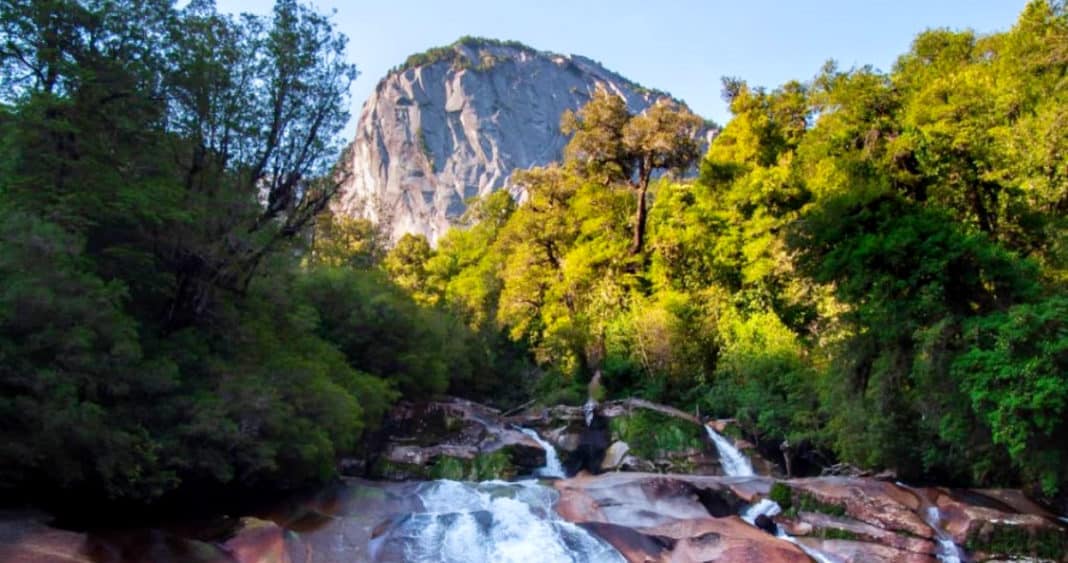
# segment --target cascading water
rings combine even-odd
[[[964,555],[960,549],[948,534],[941,526],[941,513],[937,506],[932,505],[926,507],[922,514],[925,521],[934,531],[938,545],[938,549],[937,558],[943,563],[961,563],[964,559]]]
[[[727,439],[715,431],[710,426],[705,425],[706,432],[718,451],[723,469],[727,476],[755,476],[751,461]],[[765,498],[747,508],[741,516],[744,521],[755,526],[756,519],[762,515],[771,517],[781,513],[782,509],[776,502]],[[796,538],[785,533],[781,527],[776,526],[776,536],[796,545],[810,557],[820,563],[834,563],[833,559],[799,542]]]
[[[555,478],[565,478],[566,474],[556,451],[552,444],[540,437],[534,430],[527,428],[517,427],[520,431],[533,439],[544,449],[546,456],[546,464],[535,471],[535,475],[540,477]]]
[[[570,563],[623,563],[623,557],[610,546],[578,526],[559,519],[553,508],[557,498],[556,491],[532,481],[512,482],[494,481],[470,483],[443,480],[422,484],[417,493],[424,508],[423,512],[414,513],[397,522],[389,532],[375,539],[372,552],[376,561],[403,561],[417,563],[529,562],[534,561]]]
[[[918,513],[934,532],[938,548],[936,556],[941,563],[961,563],[967,560],[966,556],[941,525],[942,519],[940,509],[930,501],[932,500],[920,491],[898,481],[896,485],[913,493],[921,502],[921,509]]]
[[[747,508],[742,514],[741,518],[751,525],[756,526],[756,519],[762,516],[772,517],[779,514],[782,510],[780,505],[774,501],[765,498]],[[796,545],[810,557],[820,563],[835,563],[834,559],[801,543],[794,537],[788,534],[780,527],[776,526],[776,536],[792,543]]]
[[[751,476],[755,475],[751,463],[747,457],[743,454],[728,440],[716,432],[710,426],[705,425],[706,432],[714,444],[719,454],[721,464],[726,475],[731,476]]]

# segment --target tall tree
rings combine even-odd
[[[630,186],[636,197],[632,229],[633,234],[630,254],[641,254],[644,248],[647,217],[648,193],[651,179],[657,171],[681,172],[693,165],[699,155],[700,144],[697,136],[704,122],[684,105],[671,99],[660,99],[644,113],[636,115],[630,113],[623,99],[600,88],[594,95],[592,100],[576,112],[568,111],[562,116],[561,127],[564,132],[573,136],[565,150],[565,157],[584,173],[605,182]]]

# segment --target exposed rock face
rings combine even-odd
[[[396,480],[438,478],[469,479],[511,478],[519,474],[529,475],[546,463],[546,452],[537,442],[501,419],[499,411],[462,399],[455,398],[443,401],[420,403],[402,403],[392,409],[383,426],[384,439],[379,457],[369,464],[342,461],[341,467],[346,473],[359,475],[364,472],[376,478]]]
[[[558,127],[563,111],[583,106],[599,86],[623,97],[633,113],[641,111],[666,94],[645,89],[587,58],[540,52],[518,44],[465,39],[421,59],[419,64],[397,70],[382,79],[362,108],[350,154],[353,176],[335,202],[335,210],[352,215],[360,215],[388,225],[395,240],[404,233],[423,233],[434,243],[465,210],[465,200],[506,187],[510,172],[559,160],[567,140]]]

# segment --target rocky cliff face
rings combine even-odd
[[[395,240],[405,233],[423,233],[434,243],[466,209],[465,201],[507,186],[510,172],[559,160],[567,140],[558,127],[562,112],[582,106],[600,86],[625,98],[632,112],[641,111],[666,94],[646,89],[610,71],[588,58],[540,52],[519,44],[467,38],[448,46],[416,55],[382,79],[362,109],[350,154],[353,176],[335,202],[335,212],[370,218],[386,226]]]

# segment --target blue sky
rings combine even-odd
[[[720,94],[720,77],[737,76],[754,85],[773,87],[791,79],[810,79],[828,58],[837,60],[843,68],[868,64],[888,71],[897,56],[907,50],[915,34],[930,27],[968,28],[984,33],[1010,28],[1027,0],[628,0],[602,1],[566,0],[425,0],[357,2],[314,0],[320,11],[336,10],[337,27],[350,38],[349,56],[362,72],[353,87],[353,120],[380,77],[410,54],[469,35],[518,40],[537,49],[588,56],[644,86],[665,90],[686,101],[695,112],[724,124],[730,116]],[[216,0],[220,11],[269,13],[272,0]]]

